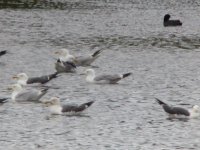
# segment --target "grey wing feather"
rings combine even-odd
[[[53,74],[47,75],[39,77],[33,77],[28,79],[27,84],[37,83],[41,83],[42,84],[46,83],[52,79],[57,77],[57,73],[55,73]]]
[[[99,75],[101,76],[97,76],[93,79],[96,81],[106,80],[109,81],[116,81],[117,80],[118,81],[122,78],[118,75]]]
[[[62,112],[68,112],[75,111],[78,107],[78,105],[74,104],[69,104],[67,105],[63,105],[62,108]]]
[[[76,57],[76,65],[79,66],[87,66],[91,65],[91,63],[97,58],[90,56],[84,56],[86,57],[82,56],[78,56],[80,57]]]
[[[183,108],[179,107],[172,107],[168,105],[164,104],[166,105],[163,105],[163,109],[166,110],[164,111],[170,114],[175,114],[189,116],[190,115],[189,111]]]
[[[16,96],[16,101],[38,101],[41,97],[42,95],[38,92],[40,91],[34,90],[25,90],[21,92]]]
[[[190,115],[189,111],[183,108],[179,107],[173,107],[172,110],[172,112],[173,110],[175,114],[189,116]]]

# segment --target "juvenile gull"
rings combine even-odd
[[[48,108],[49,106],[49,109],[51,114],[60,115],[66,113],[79,113],[85,110],[89,107],[95,102],[93,101],[89,101],[91,102],[84,103],[80,105],[71,104],[63,105],[60,104],[60,99],[56,97],[53,97],[49,100],[44,102],[44,103]]]
[[[155,98],[158,103],[159,104],[163,107],[164,111],[169,115],[169,117],[175,118],[178,117],[183,116],[191,118],[195,118],[198,117],[200,112],[199,111],[199,107],[198,105],[194,105],[192,108],[192,109],[187,110],[187,109],[179,107],[176,107],[170,106],[167,104],[163,102],[157,98]]]
[[[108,75],[103,75],[95,76],[95,71],[92,69],[87,69],[86,72],[86,81],[92,83],[101,83],[110,84],[114,84],[121,80],[122,79],[127,77],[131,75],[131,73],[120,74]]]
[[[8,52],[5,50],[4,51],[0,51],[0,56],[4,55]]]
[[[55,64],[55,68],[58,74],[59,73],[75,73],[76,71],[76,65],[71,61],[61,61],[59,58]]]
[[[23,102],[29,101],[30,102],[41,102],[40,99],[41,97],[47,93],[48,89],[46,88],[41,90],[31,89],[23,89],[21,85],[19,84],[16,84],[12,85],[7,89],[12,91],[12,93],[11,97],[12,101]]]
[[[55,73],[48,75],[37,77],[33,77],[29,78],[26,73],[20,73],[18,74],[14,76],[13,75],[13,79],[16,79],[18,84],[22,85],[23,86],[29,84],[37,83],[44,84],[55,78],[56,78],[58,73]]]
[[[168,14],[167,13],[164,17],[163,25],[166,27],[167,26],[181,26],[182,24],[183,23],[179,20],[169,20],[171,16]]]
[[[63,61],[68,61],[70,57],[71,58],[74,58],[74,62],[76,66],[89,66],[99,57],[101,52],[102,52],[102,49],[100,50],[95,51],[93,54],[86,56],[78,56],[76,57],[72,55],[70,55],[68,50],[66,49],[62,49],[57,51],[56,50],[55,54],[58,54],[60,59]]]

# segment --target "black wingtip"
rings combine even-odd
[[[160,99],[156,98],[155,97],[156,102],[161,105],[166,105],[166,103],[162,102]]]
[[[4,51],[0,51],[0,56],[1,56],[7,53],[7,51],[5,49]]]
[[[125,78],[131,75],[133,73],[125,73],[124,75],[123,73],[123,78]]]
[[[95,57],[100,54],[102,50],[97,50],[97,51],[93,53],[92,57]]]
[[[75,63],[68,61],[65,62],[70,65],[74,68],[76,68],[76,67]]]
[[[0,102],[1,104],[7,102],[7,99],[9,98],[0,98]]]
[[[84,104],[88,107],[90,107],[94,102],[94,101],[91,101]]]
[[[54,73],[49,76],[50,78],[50,80],[57,77],[58,73],[59,72],[56,72]]]
[[[46,94],[49,88],[45,88],[40,91],[45,94],[45,92]]]

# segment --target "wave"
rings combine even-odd
[[[132,47],[130,46],[139,47],[150,47],[165,48],[169,48],[188,49],[195,49],[200,48],[200,37],[196,36],[192,36],[188,37],[189,36],[184,36],[178,37],[174,35],[164,36],[160,36],[162,35],[148,37],[142,38],[137,38],[130,36],[119,36],[115,35],[117,36],[105,37],[99,37],[85,38],[81,38],[82,43],[87,44],[89,45],[93,43],[99,45],[106,45],[109,47],[115,46],[126,47]]]

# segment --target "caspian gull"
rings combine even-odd
[[[171,119],[171,117],[173,118],[177,118],[183,116],[191,118],[195,118],[198,117],[200,112],[199,111],[199,107],[198,105],[194,105],[192,108],[192,109],[187,110],[187,109],[179,107],[176,107],[170,106],[167,104],[161,101],[160,99],[156,98],[155,98],[158,103],[159,104],[163,107],[164,111],[168,114]]]
[[[74,58],[75,61],[74,62],[76,66],[89,66],[99,57],[101,52],[102,52],[102,49],[100,50],[95,51],[93,54],[86,56],[78,56],[76,57],[70,54],[69,55],[69,50],[67,49],[61,49],[57,51],[56,50],[55,54],[58,54],[59,58],[63,61],[68,61],[70,57],[71,58]]]
[[[48,89],[46,88],[41,90],[33,89],[23,89],[21,85],[19,84],[14,84],[12,85],[7,89],[12,91],[12,93],[11,97],[12,101],[21,102],[27,102],[25,101],[34,102],[41,102],[40,99],[43,96],[47,93]]]
[[[95,102],[93,101],[89,101],[91,102],[84,103],[80,105],[72,104],[61,105],[60,103],[60,99],[56,97],[53,97],[49,100],[44,102],[44,104],[48,107],[51,114],[59,115],[67,113],[67,114],[70,113],[79,113],[85,110],[89,107]]]
[[[48,75],[37,77],[30,77],[30,79],[26,73],[20,73],[18,74],[13,76],[13,79],[16,79],[18,84],[22,85],[23,86],[29,84],[37,83],[44,84],[57,77],[57,73],[55,73]]]
[[[106,75],[102,74],[104,75],[95,76],[95,71],[92,69],[87,69],[86,72],[86,81],[92,83],[101,83],[110,84],[114,84],[121,80],[122,79],[127,77],[131,75],[131,73],[120,74]]]

